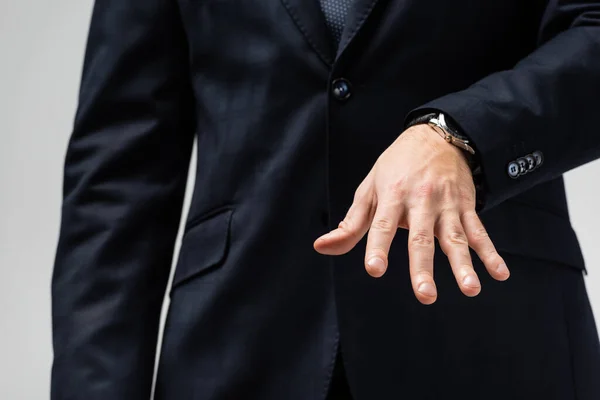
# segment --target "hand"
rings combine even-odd
[[[372,169],[356,191],[352,205],[338,228],[315,240],[314,247],[320,254],[339,255],[349,252],[368,231],[365,259],[365,268],[372,277],[381,277],[388,267],[388,253],[397,228],[409,229],[408,249],[411,281],[417,299],[424,304],[432,304],[438,296],[433,276],[434,236],[438,238],[441,248],[448,258],[460,289],[466,296],[476,296],[481,290],[480,282],[473,268],[469,247],[473,248],[492,277],[497,280],[506,280],[509,276],[509,271],[501,256],[497,252],[475,210],[475,189],[472,176],[463,150],[446,142],[432,127],[423,124],[409,128],[380,156]]]

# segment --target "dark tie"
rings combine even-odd
[[[323,12],[325,17],[326,23],[333,36],[336,45],[339,43],[345,23],[347,11],[353,0],[319,0]]]

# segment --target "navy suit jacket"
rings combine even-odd
[[[582,271],[585,267],[576,236],[570,225],[562,174],[600,156],[600,134],[597,123],[600,100],[600,1],[560,0],[356,0],[338,49],[333,47],[317,0],[97,0],[94,6],[76,116],[65,162],[62,222],[52,284],[54,348],[52,399],[147,399],[151,391],[160,312],[167,286],[194,137],[199,140],[193,197],[169,296],[171,300],[158,370],[157,399],[317,399],[323,397],[340,337],[345,347],[348,374],[366,389],[378,379],[355,373],[357,354],[372,363],[390,362],[383,353],[371,351],[376,341],[364,328],[384,313],[395,313],[398,307],[420,307],[409,290],[405,231],[399,230],[391,250],[389,273],[379,281],[368,277],[363,268],[364,240],[349,254],[334,258],[317,254],[311,244],[344,217],[355,191],[381,153],[399,136],[412,116],[432,109],[445,111],[475,145],[485,178],[485,203],[480,215],[500,253],[567,265]],[[537,151],[544,155],[539,166],[511,178],[510,163]],[[333,92],[332,82],[342,77],[349,83],[349,96]],[[403,332],[402,321],[390,321],[389,332]],[[443,256],[436,263],[448,266]],[[383,295],[391,301],[378,304]]]

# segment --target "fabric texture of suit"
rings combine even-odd
[[[317,0],[236,1],[232,0],[104,0],[95,2],[85,58],[78,109],[65,163],[62,223],[52,282],[53,354],[52,400],[144,400],[150,397],[161,307],[167,286],[194,138],[198,146],[193,197],[169,294],[170,302],[158,368],[155,398],[161,400],[285,399],[315,400],[327,397],[336,356],[343,353],[344,373],[355,400],[401,399],[529,399],[592,400],[600,398],[600,346],[582,275],[586,267],[569,218],[562,173],[600,157],[600,137],[594,129],[600,98],[600,1],[502,0],[478,1],[354,0],[336,50]],[[473,299],[461,295],[442,251],[436,246],[435,270],[440,299],[432,306],[419,305],[411,289],[407,263],[407,232],[399,229],[391,249],[389,271],[380,279],[369,278],[363,267],[365,240],[345,256],[327,257],[314,252],[313,241],[342,220],[362,179],[414,114],[441,109],[474,141],[487,185],[481,219],[512,272],[508,282],[491,281],[475,254],[473,263],[482,281],[482,293]],[[544,154],[542,165],[515,178],[506,173],[509,163],[537,151]]]

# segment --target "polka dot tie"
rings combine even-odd
[[[321,8],[325,16],[326,23],[332,34],[336,44],[339,44],[345,24],[346,14],[353,0],[319,0],[320,2]]]

